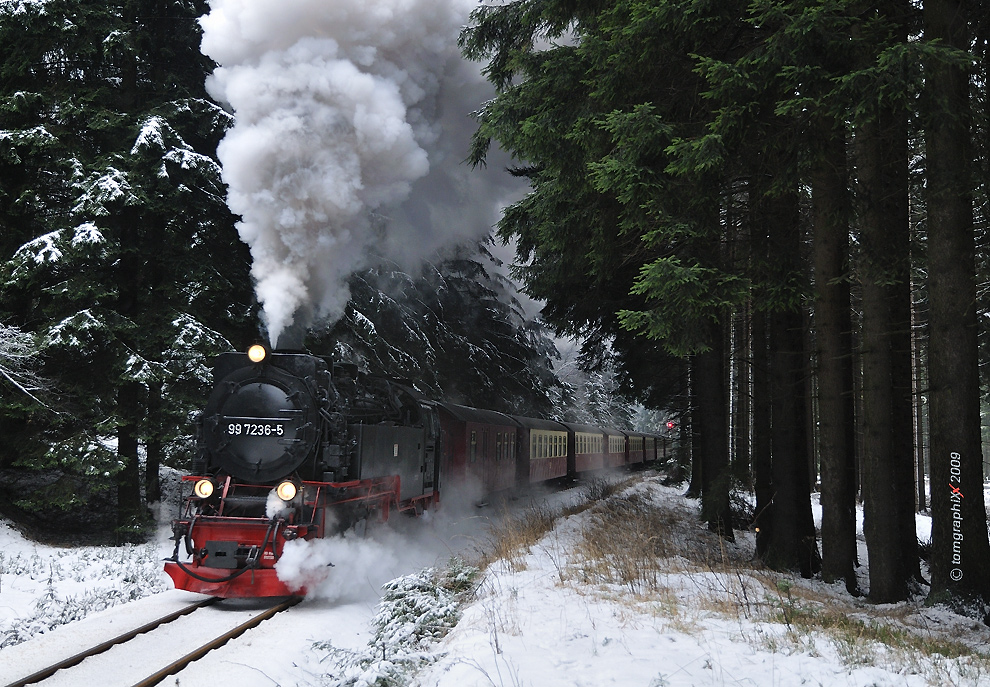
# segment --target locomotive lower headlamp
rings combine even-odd
[[[201,479],[196,482],[194,486],[194,494],[198,497],[204,499],[208,498],[213,495],[215,488],[214,483],[208,479]]]
[[[247,352],[249,360],[255,363],[260,363],[266,358],[267,352],[263,345],[251,345]]]
[[[298,491],[297,485],[290,481],[282,481],[276,488],[276,493],[280,499],[287,502],[294,499]]]

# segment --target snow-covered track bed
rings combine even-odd
[[[260,599],[223,601],[182,592],[172,592],[148,599],[145,608],[121,608],[89,623],[82,621],[4,651],[4,666],[0,674],[0,686],[17,687],[33,684],[54,687],[65,685],[96,684],[103,686],[149,687],[181,671],[210,652],[297,603],[300,599],[276,600]],[[159,613],[147,620],[148,613]]]

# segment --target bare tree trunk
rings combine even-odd
[[[140,540],[145,520],[141,497],[138,452],[138,411],[140,400],[141,385],[135,382],[127,382],[122,384],[118,390],[118,411],[123,419],[117,429],[118,448],[117,453],[122,466],[116,475],[117,493],[117,536],[120,541],[131,542]]]
[[[910,263],[910,234],[908,210],[908,139],[907,112],[886,102],[871,103],[870,120],[858,128],[858,153],[862,202],[861,259],[862,306],[864,527],[870,558],[870,597],[876,602],[892,602],[907,598],[909,581],[920,576],[914,517],[913,420],[911,400]],[[894,32],[880,34],[864,59],[867,66],[875,63],[875,52],[886,44],[907,42],[906,16],[909,8],[905,0],[888,0],[879,7],[888,26],[894,27]]]
[[[752,410],[753,432],[752,438],[754,485],[756,501],[754,522],[757,555],[765,561],[770,544],[773,540],[774,518],[773,485],[771,447],[771,413],[770,370],[767,328],[767,315],[765,310],[757,309],[753,311],[751,334],[753,393]],[[754,231],[754,250],[763,257],[766,251],[766,239]]]
[[[933,543],[931,562],[932,583],[929,599],[934,602],[955,603],[975,598],[990,602],[990,554],[983,494],[975,272],[975,241],[973,232],[969,87],[969,69],[935,55],[926,62],[927,115],[926,146],[928,178],[929,350]],[[924,5],[925,39],[961,51],[969,50],[969,29],[961,0],[927,0]]]
[[[702,479],[702,516],[708,524],[709,529],[730,540],[734,540],[729,502],[730,472],[729,474],[727,408],[725,388],[723,332],[721,326],[711,325],[709,336],[711,350],[692,356],[692,372],[693,388],[697,391],[695,423],[698,451],[700,455]]]
[[[874,120],[860,127],[858,144],[863,203],[861,240],[862,260],[860,271],[862,288],[863,432],[864,449],[863,458],[864,531],[869,552],[870,570],[870,598],[876,602],[887,603],[906,599],[908,590],[901,566],[899,518],[899,501],[905,497],[898,490],[900,482],[894,436],[903,429],[895,425],[895,388],[898,384],[894,372],[893,285],[900,271],[897,260],[908,248],[901,249],[896,240],[902,232],[892,224],[898,217],[887,214],[891,209],[886,197],[891,191],[882,149],[890,143],[884,135],[887,122],[880,114]],[[913,486],[910,490],[913,514]]]
[[[752,477],[750,440],[751,412],[750,393],[751,365],[749,311],[748,307],[736,316],[734,331],[734,359],[736,368],[735,383],[735,407],[733,433],[734,437],[734,450],[731,456],[733,474],[745,484],[750,484]]]
[[[700,385],[693,360],[689,365],[689,409],[690,450],[691,468],[690,480],[686,496],[699,499],[702,494],[704,481],[704,469],[703,452],[701,448],[702,441],[699,434],[705,423],[699,421],[699,410]]]
[[[913,380],[914,384],[914,407],[915,463],[917,478],[917,494],[916,503],[918,512],[925,512],[928,508],[925,461],[926,456],[927,434],[925,423],[925,416],[924,399],[927,398],[927,376],[924,371],[924,360],[923,349],[925,345],[922,332],[925,321],[919,301],[914,300],[912,304],[912,339],[914,358]]]
[[[896,480],[895,514],[898,537],[899,574],[906,582],[922,580],[915,513],[912,376],[911,321],[911,235],[909,222],[908,115],[907,111],[887,111],[881,123],[884,129],[884,143],[881,155],[885,183],[889,187],[882,199],[890,240],[893,268],[888,292],[890,321],[891,389],[891,445],[894,476]],[[908,37],[905,26],[899,39],[906,43]]]
[[[849,593],[859,593],[855,572],[856,550],[855,425],[853,397],[852,331],[848,256],[850,208],[844,127],[838,127],[824,143],[822,158],[813,171],[815,315],[818,375],[819,421],[819,448],[821,455],[822,549],[822,573],[825,581],[844,580]]]
[[[156,384],[150,384],[148,390],[148,401],[147,406],[149,433],[146,445],[145,496],[147,504],[161,501],[160,470],[163,446],[162,435],[162,386],[160,382]]]
[[[811,488],[808,466],[805,383],[807,360],[804,344],[804,320],[799,307],[778,305],[768,316],[768,341],[770,372],[772,483],[772,532],[765,551],[764,562],[777,569],[796,569],[807,578],[820,571],[821,563],[810,502]],[[777,264],[777,282],[783,284],[792,283],[793,277],[803,270],[800,253],[801,239],[798,202],[795,192],[766,199],[765,215],[770,252]]]

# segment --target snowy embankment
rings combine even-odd
[[[429,687],[631,685],[978,685],[990,681],[990,662],[985,653],[990,631],[976,621],[922,606],[922,599],[881,607],[848,597],[843,587],[771,573],[755,564],[751,534],[738,531],[736,543],[725,543],[708,533],[697,519],[697,505],[646,472],[612,490],[601,483],[536,500],[536,506],[516,507],[500,518],[480,510],[458,517],[454,512],[373,532],[367,539],[339,540],[337,557],[355,551],[354,565],[333,568],[348,584],[328,583],[319,593],[266,627],[225,646],[192,676],[183,673],[180,685],[217,684],[216,678],[243,673],[242,683],[322,686],[421,685]],[[100,607],[167,588],[159,559],[172,551],[166,539],[142,547],[55,549],[32,544],[5,525],[0,527],[0,645],[11,645],[56,623],[82,615],[87,604],[94,613],[85,623],[111,622],[115,610]],[[0,674],[6,658],[14,653],[0,647]]]

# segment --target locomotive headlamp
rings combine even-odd
[[[267,352],[264,346],[255,344],[247,350],[248,359],[255,363],[259,363],[266,359]]]
[[[292,501],[298,493],[298,488],[295,483],[288,481],[282,481],[276,488],[276,493],[280,499],[286,502]]]
[[[208,498],[213,495],[215,488],[214,483],[208,479],[199,479],[194,486],[194,494],[198,497],[204,499]]]

